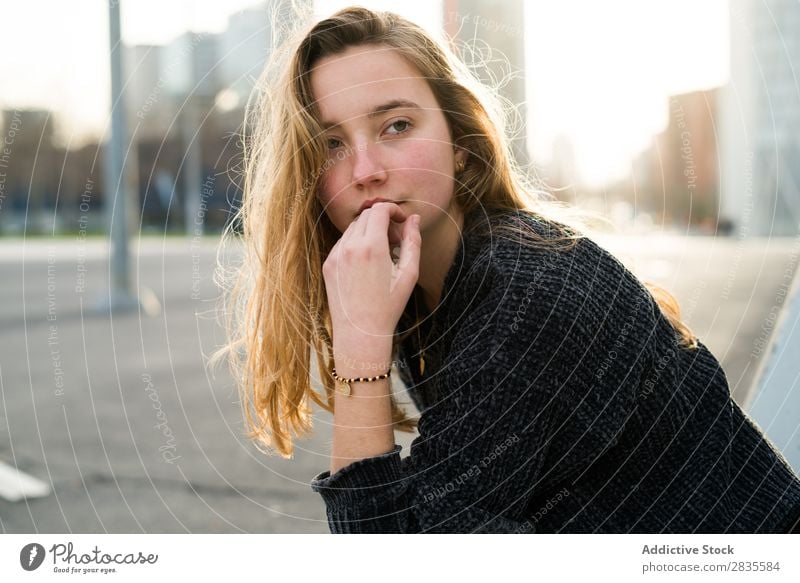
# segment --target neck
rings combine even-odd
[[[421,289],[425,305],[429,311],[433,311],[440,301],[445,278],[453,262],[461,240],[461,232],[464,219],[460,208],[453,202],[447,212],[443,214],[436,223],[428,226],[422,233],[422,239],[419,270],[418,285]]]

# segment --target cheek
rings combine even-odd
[[[317,198],[323,206],[327,206],[330,199],[329,192],[329,179],[328,181],[324,175],[320,180],[317,187],[316,194]]]
[[[336,193],[341,191],[341,187],[337,172],[336,165],[329,169],[321,176],[317,192],[317,196],[321,203],[330,210],[337,205],[338,199]]]
[[[444,198],[452,192],[453,178],[453,158],[447,145],[431,142],[419,142],[409,146],[403,165],[409,169],[412,180],[425,191],[431,194],[437,194]]]
[[[344,205],[344,198],[341,193],[341,187],[337,182],[334,169],[331,169],[322,177],[319,184],[315,195],[325,213],[333,225],[342,232],[349,224],[349,216]]]
[[[448,176],[452,177],[452,171],[453,159],[449,149],[446,145],[438,143],[433,141],[422,141],[411,143],[406,152],[406,167],[418,169],[424,172],[428,173],[428,178],[437,180]]]

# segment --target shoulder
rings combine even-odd
[[[466,293],[475,293],[481,286],[480,301],[492,307],[493,320],[516,333],[526,324],[530,327],[533,319],[556,328],[568,327],[572,330],[595,334],[606,322],[636,315],[641,333],[654,323],[658,309],[652,296],[637,277],[614,256],[590,238],[526,211],[517,211],[489,217],[473,229],[474,260],[469,269],[471,284]]]
[[[614,441],[633,406],[640,380],[652,363],[657,332],[657,306],[650,292],[614,256],[589,238],[579,237],[566,245],[549,243],[563,235],[536,218],[520,217],[537,233],[530,237],[499,235],[500,229],[492,227],[493,236],[475,247],[475,261],[468,267],[472,284],[463,285],[453,306],[458,313],[451,344],[446,384],[451,387],[467,387],[458,394],[469,395],[469,404],[482,400],[486,387],[492,387],[492,396],[551,402],[560,406],[560,421],[570,428],[569,437],[591,442],[581,449],[581,455]],[[457,394],[456,388],[448,388],[442,394]]]

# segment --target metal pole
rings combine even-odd
[[[186,159],[184,165],[185,198],[184,203],[185,229],[187,236],[202,236],[204,228],[204,217],[200,215],[202,200],[203,178],[202,149],[202,117],[200,100],[203,98],[199,95],[190,95],[184,109],[185,114],[183,128],[184,147],[186,148]]]
[[[126,139],[124,95],[122,89],[122,57],[123,49],[121,39],[120,0],[109,0],[109,37],[111,76],[111,133],[106,147],[105,166],[106,213],[109,227],[110,257],[110,285],[109,296],[103,299],[101,309],[120,310],[138,307],[138,302],[131,288],[129,265],[127,213],[127,200],[128,185],[125,178],[124,157]]]

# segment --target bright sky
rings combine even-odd
[[[531,146],[538,160],[546,163],[554,138],[563,133],[574,145],[580,175],[592,185],[627,174],[631,157],[650,143],[651,137],[666,125],[668,95],[723,85],[729,77],[728,0],[604,0],[535,0],[526,2],[526,38],[530,110]],[[106,122],[108,103],[107,17],[106,0],[61,1],[57,0],[19,0],[3,8],[2,43],[14,49],[0,52],[0,107],[44,107],[58,112],[63,134],[79,140],[87,134],[100,135]],[[127,44],[165,44],[187,29],[219,32],[225,28],[228,15],[255,2],[251,0],[122,0],[123,38]],[[361,0],[361,5],[398,11],[431,29],[440,29],[442,21],[441,1],[399,3],[387,0]],[[323,16],[354,2],[335,0],[316,0],[316,14]]]
[[[562,132],[573,144],[580,173],[587,182],[597,184],[610,177],[628,175],[631,154],[648,147],[652,135],[661,131],[668,122],[668,96],[723,85],[729,80],[729,21],[727,0],[605,0],[601,2],[578,0],[526,2],[526,31],[529,98],[535,112],[530,124],[533,134],[531,144],[538,159],[548,158],[553,138]]]

